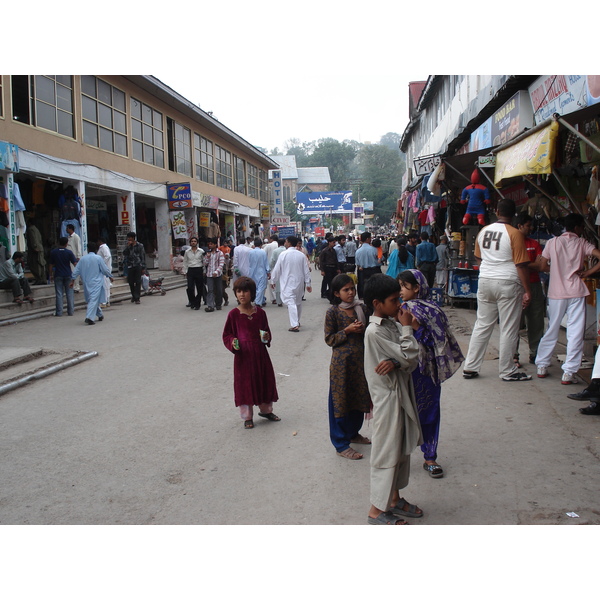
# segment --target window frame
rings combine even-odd
[[[132,159],[146,164],[160,168],[165,168],[164,120],[164,116],[162,112],[130,95],[130,100],[129,104],[130,108],[131,136],[131,155]],[[145,108],[150,110],[150,121],[148,124],[144,119],[144,110]],[[139,104],[139,117],[134,112],[133,102]],[[148,131],[152,138],[151,143],[144,139]],[[141,158],[136,157],[138,144],[140,146],[141,154]],[[150,153],[150,148],[152,152],[151,155],[152,160],[147,160],[148,157],[146,153]],[[162,164],[158,164],[157,159],[158,156],[162,157]],[[160,121],[160,129],[156,126],[157,122],[157,114]],[[137,137],[136,130],[139,124],[140,137]],[[160,145],[157,145],[157,140],[160,140]]]

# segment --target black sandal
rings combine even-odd
[[[252,429],[254,428],[254,424],[252,420],[246,420],[244,423],[244,428],[247,429]]]
[[[278,416],[273,413],[260,413],[261,412],[258,413],[260,417],[265,418],[270,421],[279,421],[281,420]]]

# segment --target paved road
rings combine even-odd
[[[339,459],[328,440],[327,407],[329,349],[323,341],[323,317],[329,303],[319,298],[320,276],[315,275],[313,293],[307,295],[300,334],[290,333],[286,309],[271,305],[266,308],[274,337],[271,352],[281,399],[275,407],[283,421],[274,424],[257,418],[255,430],[245,431],[232,398],[232,356],[223,346],[220,337],[228,309],[212,313],[187,310],[184,289],[142,299],[141,306],[125,303],[107,308],[105,321],[92,327],[83,325],[84,313],[78,310],[73,318],[47,318],[1,328],[0,346],[97,351],[100,356],[0,397],[0,452],[2,468],[0,524],[365,524],[369,502],[369,449],[363,461]],[[498,379],[494,337],[480,379],[465,381],[459,374],[443,385],[443,416],[439,459],[447,475],[441,480],[430,479],[423,470],[421,453],[413,453],[413,473],[405,497],[423,507],[426,516],[413,524],[599,524],[598,501],[600,420],[578,414],[579,403],[565,398],[570,389],[560,385],[558,366],[548,379],[506,384]],[[447,309],[465,353],[475,313],[466,309]],[[565,516],[573,510],[580,518]]]

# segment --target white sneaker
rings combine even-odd
[[[540,378],[544,378],[548,376],[547,367],[542,366],[538,366],[537,369],[537,377]]]
[[[578,383],[578,379],[575,374],[564,372],[561,380],[561,384],[566,385],[574,384]]]

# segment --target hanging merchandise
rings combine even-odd
[[[81,235],[81,200],[76,189],[71,185],[69,185],[60,196],[58,201],[61,221],[61,236],[68,237],[66,226],[71,224],[74,226],[76,234]]]
[[[467,204],[466,212],[463,221],[463,225],[470,225],[472,215],[477,215],[477,220],[479,225],[485,225],[485,206],[491,202],[488,188],[480,184],[480,178],[478,170],[476,168],[471,175],[471,184],[463,189],[461,197],[461,204]]]

